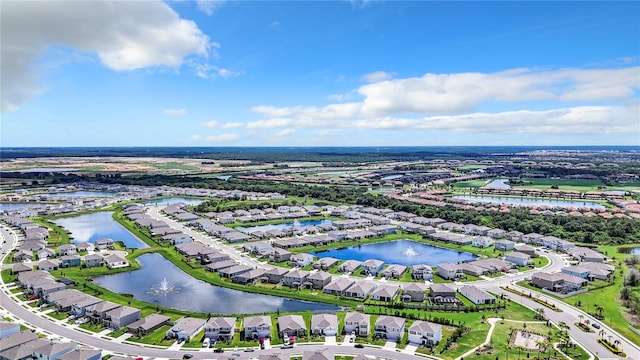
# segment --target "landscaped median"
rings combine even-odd
[[[516,289],[511,288],[507,286],[501,286],[500,288],[502,289],[513,293],[519,295],[526,297],[552,310],[558,312],[562,312],[562,310],[555,305],[550,303],[545,300],[537,298],[532,296],[532,293],[525,293],[520,291]]]
[[[626,358],[627,356],[615,343],[611,343],[607,340],[603,338],[599,338],[597,341],[611,352],[616,355],[623,358]]]

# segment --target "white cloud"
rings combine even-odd
[[[367,74],[363,75],[361,78],[362,81],[369,83],[375,83],[383,81],[389,80],[394,76],[390,73],[389,73],[382,71],[376,71],[378,72],[374,72]]]
[[[236,128],[244,126],[246,124],[239,122],[233,122],[221,123],[217,121],[207,121],[209,122],[205,122],[201,123],[201,126],[213,128]]]
[[[204,13],[210,16],[227,2],[226,0],[196,0],[197,8]]]
[[[300,120],[311,119],[319,123],[331,119],[352,120],[390,116],[409,113],[432,115],[457,114],[474,111],[477,106],[485,102],[504,103],[516,103],[528,101],[542,100],[554,102],[586,101],[604,101],[619,100],[631,98],[640,87],[640,66],[611,69],[564,69],[543,71],[534,69],[514,69],[493,73],[426,74],[421,77],[390,80],[364,85],[357,89],[357,93],[364,97],[363,101],[338,104],[330,104],[323,107],[295,106],[289,107],[255,106],[252,111],[262,114],[271,123],[287,123],[283,126],[291,126],[281,118],[291,118]],[[334,99],[345,99],[335,95]]]
[[[209,142],[231,142],[236,140],[240,138],[238,134],[229,133],[225,133],[225,134],[214,135],[205,137],[204,139]]]
[[[219,78],[217,77],[226,78],[230,78],[242,75],[242,72],[234,71],[216,66],[208,63],[205,63],[200,60],[195,60],[190,63],[190,67],[194,70],[196,75],[201,78]]]
[[[16,110],[21,104],[42,92],[43,86],[39,84],[34,73],[34,60],[49,48],[55,46],[95,54],[106,67],[116,71],[126,71],[158,66],[178,68],[183,64],[185,57],[192,55],[207,57],[211,48],[215,46],[193,21],[182,19],[163,1],[115,1],[94,0],[88,1],[7,1],[2,3],[2,32],[1,63],[2,81],[2,111]]]
[[[163,110],[163,113],[170,116],[174,116],[178,117],[179,116],[183,116],[187,114],[187,110],[185,109],[169,109],[169,108]]]
[[[280,137],[287,137],[292,135],[297,131],[294,129],[283,129],[275,134],[275,136]]]
[[[462,133],[525,134],[615,134],[638,133],[638,122],[637,115],[640,111],[640,106],[636,103],[619,106],[587,106],[555,109],[543,111],[520,110],[495,113],[474,113],[461,115],[435,116],[419,118],[384,117],[362,119],[351,121],[344,121],[340,119],[325,119],[320,121],[310,118],[276,118],[251,122],[246,125],[250,128],[292,128],[370,129],[428,131],[446,131]]]

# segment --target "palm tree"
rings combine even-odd
[[[588,326],[590,325],[590,319],[585,319],[584,323]]]
[[[579,321],[579,323],[582,323],[584,318],[584,315],[580,314],[578,315]]]
[[[617,338],[614,342],[614,346],[617,350],[618,348],[621,343],[622,342],[618,339]]]
[[[599,335],[603,340],[604,338],[604,337],[606,334],[607,333],[603,330],[601,330],[599,331]]]

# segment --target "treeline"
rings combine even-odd
[[[158,186],[165,185],[183,187],[232,190],[236,189],[259,192],[276,192],[289,196],[306,197],[325,201],[376,207],[408,212],[425,217],[438,218],[457,223],[482,225],[512,231],[519,231],[525,233],[539,233],[545,235],[552,235],[568,240],[590,244],[619,244],[640,242],[640,221],[629,219],[606,219],[598,217],[547,216],[530,214],[527,208],[515,208],[509,213],[457,209],[452,206],[434,207],[367,193],[365,188],[338,186],[320,186],[268,181],[254,181],[232,178],[227,181],[215,179],[205,179],[185,176],[145,175],[140,177],[108,178],[97,179],[105,183],[117,183],[135,185]]]

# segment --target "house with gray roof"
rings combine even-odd
[[[338,263],[339,260],[335,258],[331,257],[324,257],[313,263],[313,268],[315,269],[326,270],[334,266]]]
[[[95,349],[82,348],[78,348],[70,352],[65,353],[58,358],[58,360],[100,360],[102,356],[101,354],[101,350]]]
[[[232,339],[234,335],[235,329],[236,317],[216,317],[208,320],[205,326],[205,337],[216,341],[221,340],[227,341]]]
[[[312,334],[316,335],[335,336],[338,330],[338,319],[336,314],[317,313],[312,315],[311,324],[311,330]]]
[[[127,326],[129,332],[133,333],[139,336],[144,336],[149,333],[165,325],[170,321],[170,317],[165,315],[157,314],[151,314],[132,323]]]
[[[380,338],[395,341],[401,339],[404,333],[405,323],[405,319],[399,317],[383,315],[380,315],[376,321],[374,332],[374,338]]]
[[[300,287],[306,280],[310,273],[309,271],[296,269],[293,269],[284,275],[284,284],[290,287]]]
[[[188,317],[184,317],[179,319],[173,324],[172,328],[166,331],[165,337],[178,340],[181,339],[188,342],[200,331],[204,328],[206,321],[202,319]]]
[[[121,306],[120,305],[112,302],[106,301],[102,301],[90,306],[85,309],[85,315],[91,317],[93,321],[98,322],[102,322],[106,317],[108,312]]]
[[[391,264],[382,270],[380,274],[385,278],[389,279],[391,278],[400,279],[404,275],[407,270],[407,266],[396,264]]]
[[[403,292],[402,297],[403,301],[418,302],[423,302],[425,299],[425,293],[427,289],[427,284],[421,283],[411,282],[413,283],[409,283],[403,284]]]
[[[124,258],[117,254],[112,254],[108,256],[104,259],[104,260],[108,268],[111,269],[126,267],[130,266],[129,262]]]
[[[102,266],[104,263],[104,257],[98,254],[89,254],[91,255],[86,255],[84,258],[85,263],[85,267],[89,268],[91,267],[95,267]]]
[[[279,336],[283,338],[286,336],[297,336],[297,337],[306,335],[307,330],[306,325],[304,319],[301,315],[287,315],[278,317],[278,330]]]
[[[231,278],[252,270],[252,268],[246,265],[244,265],[236,264],[236,265],[222,269],[219,269],[218,272],[222,277]]]
[[[408,330],[408,337],[409,343],[418,345],[429,346],[435,345],[441,341],[442,337],[442,325],[425,321],[415,320]]]
[[[261,338],[270,338],[271,336],[272,321],[270,316],[250,316],[244,318],[244,338],[257,340]]]
[[[347,289],[345,295],[347,296],[365,299],[369,296],[376,287],[376,285],[370,282],[364,281],[357,281]]]
[[[515,252],[510,253],[505,256],[505,260],[513,263],[519,266],[527,266],[531,264],[531,259],[529,255],[519,252],[515,251]]]
[[[103,323],[105,327],[117,330],[121,328],[125,327],[134,322],[140,319],[140,310],[138,309],[127,306],[122,306],[107,312]]]
[[[323,349],[313,350],[307,350],[303,351],[302,358],[304,360],[331,360],[335,359],[335,354],[333,349],[329,348],[321,348]]]
[[[455,280],[463,276],[463,270],[458,264],[448,263],[437,264],[437,274],[444,279],[451,280]]]
[[[55,259],[46,259],[48,260],[43,260],[38,263],[38,270],[49,271],[58,270],[60,266],[59,261]]]
[[[11,274],[18,274],[22,272],[31,271],[33,270],[33,268],[22,263],[15,263],[17,264],[13,264],[11,268]]]
[[[379,284],[371,293],[371,299],[379,301],[390,302],[396,297],[401,289],[399,285],[395,284]]]
[[[513,250],[515,246],[515,242],[508,240],[497,240],[494,245],[495,250],[506,251]]]
[[[331,274],[328,273],[324,271],[317,271],[312,273],[307,277],[306,281],[311,284],[311,287],[315,289],[322,289],[331,282],[332,278]]]
[[[332,281],[324,287],[323,292],[330,294],[339,295],[345,295],[347,290],[356,282],[344,277],[334,277]]]
[[[429,296],[434,299],[437,298],[455,298],[456,296],[456,290],[452,287],[446,284],[432,284],[429,289]]]
[[[33,355],[36,359],[43,360],[57,360],[63,355],[74,350],[78,346],[74,343],[51,342],[48,344],[46,344],[38,348],[33,350]]]
[[[264,275],[268,280],[269,283],[271,283],[275,284],[279,283],[284,280],[284,275],[289,271],[288,269],[277,267],[272,267],[272,268],[266,271]]]
[[[368,259],[363,262],[361,266],[362,266],[362,273],[370,275],[375,276],[382,270],[384,263],[383,261],[375,259]]]
[[[416,280],[420,280],[431,281],[433,278],[433,270],[431,266],[426,264],[417,264],[412,266],[412,278]]]
[[[26,360],[33,359],[33,354],[34,350],[43,346],[47,345],[50,341],[42,339],[37,339],[9,348],[5,348],[3,342],[3,346],[0,350],[0,359],[5,360]]]
[[[20,332],[20,325],[21,324],[4,321],[0,321],[0,339],[5,337],[9,335],[15,334]]]
[[[472,302],[477,305],[486,304],[494,304],[496,301],[495,297],[491,295],[483,290],[475,286],[469,285],[465,285],[458,290],[459,293]]]
[[[357,260],[348,260],[339,265],[338,270],[345,273],[352,273],[356,271],[362,266],[362,262]]]
[[[357,336],[367,337],[371,328],[370,321],[370,315],[357,312],[349,312],[345,314],[344,325],[344,331],[346,334],[350,334],[354,331]]]

